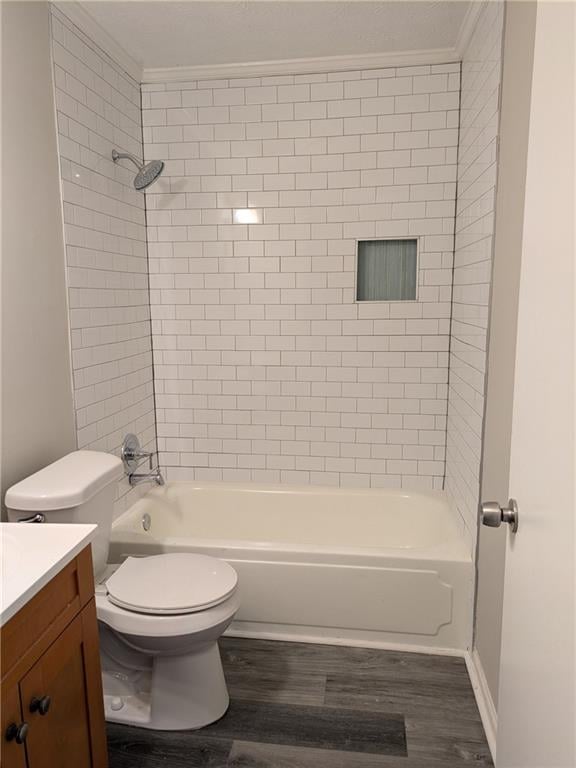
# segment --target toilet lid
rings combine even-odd
[[[162,614],[182,614],[198,612],[220,604],[234,592],[237,584],[237,573],[228,563],[209,556],[185,553],[172,553],[146,557],[129,557],[106,582],[108,598],[111,602],[127,610],[139,613]]]

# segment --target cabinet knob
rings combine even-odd
[[[6,730],[5,735],[6,740],[9,741],[15,740],[17,744],[23,744],[26,740],[28,733],[29,727],[26,722],[23,722],[19,724],[13,723],[9,724]]]
[[[47,714],[49,710],[51,702],[50,696],[46,695],[42,697],[33,697],[30,702],[29,709],[31,713],[37,712],[43,716]]]

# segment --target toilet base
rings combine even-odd
[[[217,642],[210,642],[183,656],[153,656],[151,667],[131,672],[120,668],[108,659],[103,658],[103,676],[105,715],[107,721],[132,725],[157,730],[191,730],[201,728],[221,718],[229,707],[229,698]]]

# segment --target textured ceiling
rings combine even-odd
[[[120,1],[110,0],[106,2],[82,2],[82,6],[129,54],[145,68],[210,65],[302,58],[389,52],[453,47],[468,6],[464,0],[441,2],[403,0],[376,2],[369,0],[292,0],[230,1],[212,0],[180,2],[154,0],[143,2],[138,0]]]

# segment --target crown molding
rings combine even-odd
[[[467,11],[462,21],[459,31],[455,47],[459,60],[462,60],[471,38],[474,32],[479,16],[483,8],[486,4],[488,0],[470,0]]]
[[[84,33],[112,59],[119,66],[138,83],[142,82],[143,67],[128,54],[122,46],[105,30],[99,24],[83,6],[78,0],[63,0],[59,2],[53,2],[53,5]]]
[[[213,65],[188,66],[167,68],[144,68],[142,75],[142,82],[147,84],[158,83],[218,79],[229,79],[254,77],[325,73],[329,72],[378,69],[397,67],[440,64],[458,62],[461,58],[456,48],[434,49],[384,53],[305,58]]]

